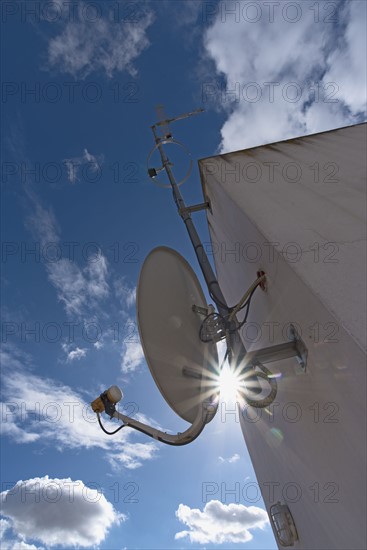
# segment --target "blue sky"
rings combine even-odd
[[[2,1],[2,33],[2,439],[2,547],[31,549],[81,546],[87,548],[230,548],[273,549],[276,545],[256,487],[256,478],[231,404],[224,404],[198,440],[183,449],[164,446],[126,428],[111,439],[101,432],[87,406],[103,389],[117,382],[126,394],[121,410],[166,429],[183,431],[184,422],[174,415],[156,389],[142,355],[135,321],[135,290],[142,262],[151,249],[162,244],[176,249],[197,269],[195,257],[169,191],[157,188],[146,176],[146,159],[153,145],[150,125],[155,122],[155,105],[163,103],[170,117],[204,106],[206,113],[171,126],[175,136],[189,148],[194,159],[357,123],[365,119],[366,73],[366,2],[274,2],[249,2],[152,1],[140,2],[16,2]],[[181,189],[188,204],[201,202],[199,175],[195,163],[192,177]],[[209,241],[204,215],[194,216],[203,241]],[[178,176],[186,171],[185,159],[177,155]]]

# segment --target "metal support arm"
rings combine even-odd
[[[188,429],[181,433],[173,434],[169,434],[140,422],[116,411],[112,416],[122,421],[125,426],[133,428],[161,442],[175,446],[182,446],[190,443],[196,439],[203,430],[205,426],[215,414],[218,406],[218,402],[214,403],[204,403],[202,409],[200,406],[196,419]]]
[[[187,206],[179,212],[182,217],[185,213],[190,212],[188,213],[196,212],[210,208],[210,205],[208,201],[206,202],[190,206]]]

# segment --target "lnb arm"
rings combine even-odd
[[[173,434],[166,433],[116,411],[115,404],[122,398],[122,392],[115,386],[113,386],[103,393],[96,400],[92,402],[92,409],[97,413],[99,422],[102,429],[107,433],[111,435],[123,427],[130,427],[139,431],[161,442],[169,445],[180,446],[190,443],[196,439],[203,430],[206,424],[213,418],[217,411],[219,399],[219,396],[211,402],[204,402],[200,408],[194,421],[188,429],[181,433]],[[123,424],[118,429],[113,432],[107,432],[104,428],[100,419],[100,414],[104,411],[111,417],[121,420]]]

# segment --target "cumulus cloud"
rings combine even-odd
[[[215,544],[236,543],[244,543],[250,541],[253,537],[249,530],[260,528],[264,529],[267,525],[269,521],[266,511],[258,507],[252,506],[247,507],[240,504],[230,504],[226,505],[217,500],[211,500],[205,506],[203,511],[180,504],[176,513],[177,518],[188,527],[188,530],[181,531],[175,534],[175,539],[189,538],[191,543],[206,544],[211,543]]]
[[[102,71],[111,79],[115,73],[126,71],[134,77],[137,72],[133,63],[150,44],[147,35],[147,30],[152,24],[154,20],[153,12],[147,8],[136,13],[134,18],[119,20],[111,10],[107,16],[96,16],[94,21],[90,21],[83,13],[85,4],[81,2],[78,7],[77,17],[67,21],[60,34],[50,40],[48,46],[48,66],[79,79],[83,79],[93,72]]]
[[[1,541],[1,549],[4,550],[45,550],[45,548],[43,547],[36,546],[33,544],[28,544],[22,540],[6,539],[2,540]]]
[[[119,524],[127,518],[118,512],[98,489],[88,487],[80,480],[50,478],[46,476],[32,479],[18,481],[15,486],[1,493],[2,514],[10,521],[12,529],[24,542],[19,542],[17,548],[36,548],[32,545],[28,545],[26,541],[30,539],[39,541],[49,547],[60,545],[68,548],[73,547],[89,547],[100,543],[105,539],[109,529],[114,525]]]
[[[99,449],[104,452],[106,460],[115,466],[133,469],[142,466],[143,462],[154,458],[158,450],[157,445],[153,442],[141,443],[137,441],[141,435],[128,428],[123,429],[116,438],[111,438],[100,430],[95,415],[88,404],[79,393],[74,391],[68,386],[59,383],[54,380],[40,377],[23,370],[12,370],[9,377],[9,364],[3,356],[2,361],[3,368],[2,379],[3,395],[7,395],[7,400],[1,403],[2,411],[2,434],[9,437],[18,444],[29,444],[36,441],[46,445],[51,445],[61,451],[65,449]],[[117,425],[116,420],[111,428],[115,429]],[[139,421],[146,422],[144,418],[140,416]]]
[[[222,2],[218,4],[215,18],[211,20],[204,37],[204,45],[207,56],[214,64],[217,80],[203,83],[203,100],[218,107],[227,113],[227,118],[222,127],[220,149],[222,153],[334,128],[362,121],[366,113],[366,2],[358,1],[333,3],[334,13],[327,18],[322,3],[304,2],[296,4],[285,12],[280,3],[273,6],[274,10],[270,16],[270,7],[260,2],[256,12],[253,3],[251,9],[243,2]],[[320,13],[313,11],[317,5]]]

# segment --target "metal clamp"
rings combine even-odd
[[[267,363],[289,358],[296,357],[302,372],[306,372],[308,352],[307,348],[297,331],[294,325],[290,325],[290,341],[286,343],[280,344],[249,352],[246,356],[249,365],[255,360],[256,360],[262,363]]]

